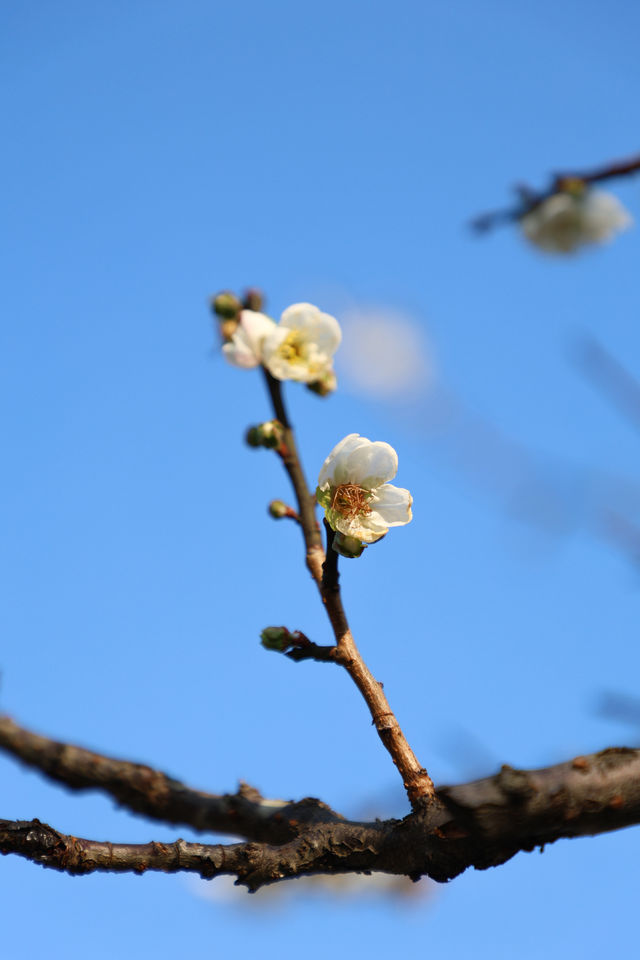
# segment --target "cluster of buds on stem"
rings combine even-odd
[[[240,323],[242,311],[246,310],[257,311],[261,310],[264,300],[262,293],[254,288],[248,288],[241,300],[231,291],[222,291],[210,299],[211,310],[219,322],[219,329],[223,344],[231,343]]]

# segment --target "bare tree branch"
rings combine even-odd
[[[225,845],[196,844],[178,840],[170,844],[115,844],[66,836],[39,821],[0,821],[0,852],[18,854],[44,866],[76,874],[103,871],[143,873],[147,870],[194,872],[205,878],[229,873],[253,891],[266,884],[294,876],[379,871],[418,879],[424,875],[438,881],[450,880],[470,866],[481,869],[502,864],[520,851],[528,851],[561,838],[599,834],[640,822],[640,749],[613,748],[540,770],[524,771],[505,766],[495,776],[438,791],[438,801],[410,814],[403,820],[363,823],[336,820],[302,825],[298,837],[278,845],[254,842]]]
[[[256,789],[243,784],[235,794],[216,795],[192,789],[164,773],[148,766],[106,756],[33,733],[18,725],[9,716],[0,716],[0,748],[25,764],[38,770],[54,781],[78,791],[96,789],[110,796],[120,805],[131,811],[162,822],[187,825],[196,830],[240,836],[253,840],[281,843],[297,836],[301,824],[342,820],[340,816],[320,801],[310,798],[297,802],[264,799]]]

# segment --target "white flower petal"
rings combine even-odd
[[[369,503],[372,513],[368,516],[369,521],[374,520],[389,527],[404,525],[412,520],[412,498],[408,490],[387,483],[376,490]]]
[[[335,529],[347,536],[351,536],[365,543],[372,543],[379,539],[387,533],[389,528],[371,515],[360,515],[354,518],[345,518],[332,512],[332,516],[328,518],[331,526]]]
[[[580,194],[561,192],[548,197],[521,219],[521,226],[528,239],[538,247],[549,252],[562,253],[572,252],[582,246],[594,243],[601,243],[610,240],[617,231],[627,228],[633,220],[615,196],[605,192],[588,189]]]
[[[371,442],[363,438],[365,444],[353,449],[347,457],[346,471],[349,478],[347,482],[355,483],[371,491],[395,477],[398,467],[398,460],[396,452],[388,443],[380,441]]]
[[[247,369],[255,367],[260,362],[242,329],[238,328],[234,333],[231,342],[224,344],[222,350],[225,357],[229,362],[236,366]]]
[[[245,334],[247,339],[255,353],[261,358],[262,354],[262,346],[265,339],[276,327],[275,323],[272,319],[261,313],[248,310],[242,310],[240,317],[240,325]]]
[[[318,480],[318,486],[322,487],[329,482],[335,486],[348,481],[343,478],[341,466],[342,458],[348,456],[348,454],[362,445],[363,441],[368,442],[355,432],[343,438],[332,450],[325,460],[320,472]],[[338,467],[339,479],[335,475],[336,467]]]
[[[335,486],[348,483],[356,484],[366,489],[371,490],[387,482],[396,475],[398,463],[396,451],[388,444],[381,441],[373,442],[356,434],[351,434],[346,437],[334,448],[325,461],[319,476],[318,484],[321,488],[328,480]]]
[[[247,369],[257,366],[262,360],[262,344],[265,339],[276,326],[274,321],[263,314],[253,311],[245,310],[240,313],[240,321],[231,341],[223,346],[223,352],[227,360],[234,365]]]
[[[616,231],[627,229],[633,222],[632,218],[620,202],[614,195],[601,191],[589,191],[585,200],[584,221],[583,229],[585,241],[592,242],[601,242],[609,240]]]
[[[314,305],[307,303],[298,303],[290,306],[282,314],[280,322],[282,326],[292,329],[298,329],[305,332],[306,337],[317,346],[319,353],[324,354],[327,358],[331,358],[338,348],[342,338],[341,328],[334,317],[321,311]]]

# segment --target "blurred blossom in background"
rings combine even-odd
[[[432,349],[419,323],[407,314],[382,306],[350,308],[341,318],[343,333],[343,344],[337,359],[337,366],[347,388],[386,401],[406,401],[416,399],[431,391],[436,381],[436,375]]]

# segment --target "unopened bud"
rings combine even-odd
[[[348,559],[360,557],[365,549],[365,544],[356,538],[345,535],[337,531],[334,536],[333,541],[333,549],[341,556]]]
[[[323,397],[327,396],[336,390],[337,386],[337,379],[334,370],[328,370],[317,380],[307,383],[307,388],[318,395]]]
[[[262,439],[260,430],[260,426],[253,426],[248,428],[245,435],[245,442],[251,447],[256,448],[262,446]]]
[[[268,509],[269,514],[275,519],[280,519],[286,517],[289,513],[290,509],[282,500],[274,500],[270,502]]]
[[[284,438],[284,429],[281,423],[277,420],[272,420],[261,424],[250,427],[245,434],[245,438],[248,445],[254,447],[258,447],[262,446],[270,449],[274,449],[280,446]]]
[[[262,645],[265,649],[282,652],[292,645],[290,639],[291,635],[289,631],[285,626],[280,627],[266,627],[260,634]]]
[[[279,447],[283,440],[284,436],[284,431],[281,423],[277,420],[273,420],[263,423],[260,427],[263,439],[262,442],[265,447],[273,449]]]
[[[212,298],[211,305],[213,312],[219,317],[223,319],[236,319],[242,309],[242,305],[238,298],[232,293],[228,291],[223,291]]]
[[[262,292],[256,288],[250,288],[245,291],[242,304],[243,308],[257,312],[261,312],[264,305],[264,298]]]

